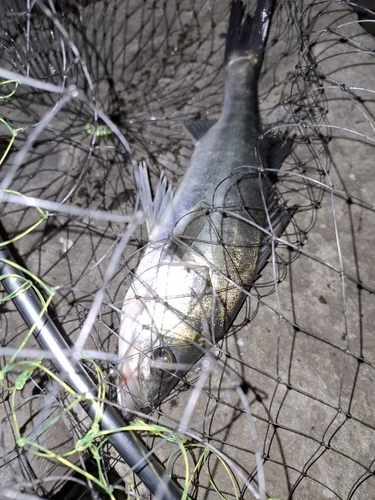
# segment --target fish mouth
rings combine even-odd
[[[118,401],[121,407],[122,414],[128,419],[136,418],[134,413],[140,406],[141,400],[140,387],[137,379],[131,366],[124,362],[119,369],[119,379],[117,391],[118,395]]]

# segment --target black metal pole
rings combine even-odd
[[[51,319],[46,313],[42,313],[42,306],[35,292],[30,287],[27,291],[17,292],[12,300],[27,326],[31,328],[35,325],[33,334],[41,348],[54,354],[51,359],[63,380],[77,393],[85,396],[85,401],[81,403],[85,410],[92,419],[99,415],[101,428],[105,430],[114,430],[127,425],[117,411],[109,404],[104,404],[104,411],[102,404],[96,400],[97,387],[79,362],[75,359],[71,350]],[[126,462],[138,476],[154,496],[159,500],[179,500],[183,496],[180,488],[170,477],[165,470],[134,433],[127,431],[125,432],[115,432],[108,435],[109,440]],[[7,246],[1,246],[0,251],[0,276],[7,276],[1,281],[8,294],[13,294],[19,290],[26,280],[23,273],[11,264],[15,262]],[[4,259],[12,263],[5,263]]]

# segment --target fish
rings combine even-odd
[[[118,401],[125,416],[130,419],[137,412],[149,413],[165,399],[177,383],[207,351],[225,336],[242,306],[253,283],[258,279],[272,252],[272,241],[281,236],[297,207],[287,207],[279,202],[275,187],[276,173],[290,152],[294,140],[262,130],[258,98],[258,83],[271,16],[274,8],[274,0],[258,0],[253,18],[247,13],[241,0],[235,0],[231,6],[223,69],[224,101],[218,122],[190,120],[186,125],[196,142],[190,163],[175,194],[168,184],[165,175],[161,175],[153,198],[146,165],[141,163],[134,171],[148,233],[148,243],[124,299],[119,330],[118,359]]]
[[[375,0],[350,0],[347,5],[358,14],[358,19],[362,27],[369,33],[375,37]]]

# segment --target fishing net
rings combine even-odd
[[[191,498],[306,498],[371,499],[374,488],[374,381],[375,375],[373,229],[375,178],[373,174],[374,135],[374,38],[365,30],[353,3],[329,1],[279,1],[273,17],[259,87],[262,123],[267,129],[294,139],[293,148],[278,175],[277,188],[281,202],[299,207],[226,337],[203,357],[156,410],[131,424],[152,451]],[[0,7],[0,83],[1,233],[26,276],[23,293],[34,288],[60,331],[81,349],[81,361],[100,389],[99,398],[117,406],[117,343],[122,304],[148,239],[139,214],[139,201],[133,175],[133,166],[145,160],[154,188],[163,170],[175,190],[188,165],[194,146],[182,123],[187,119],[218,119],[223,101],[222,65],[229,14],[229,2],[201,0],[165,1],[136,0],[62,1],[5,0]],[[1,330],[0,481],[3,498],[104,498],[149,497],[147,489],[78,404],[85,398],[67,386],[40,349],[6,292],[1,293]]]

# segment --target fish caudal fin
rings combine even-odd
[[[247,57],[252,60],[254,65],[259,73],[262,64],[264,49],[268,33],[270,21],[275,3],[275,0],[258,0],[256,10],[253,17],[245,13],[244,5],[242,0],[234,0],[232,4],[228,31],[227,36],[224,62],[226,66],[237,59]]]
[[[136,184],[138,190],[148,232],[149,235],[156,225],[161,219],[163,215],[172,201],[173,197],[173,191],[171,186],[169,186],[163,171],[161,175],[153,199],[151,189],[147,168],[145,162],[141,162],[138,167],[134,169],[134,173]]]

